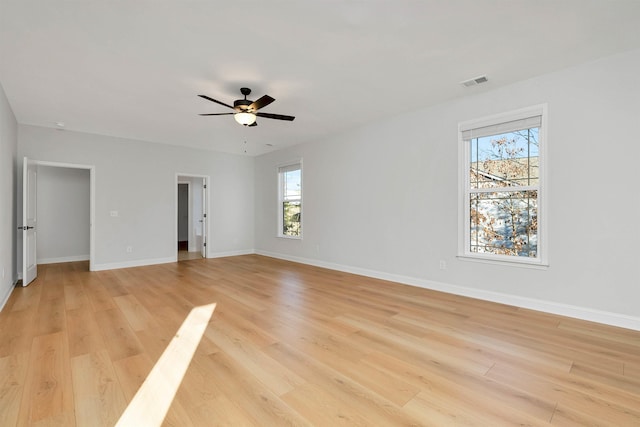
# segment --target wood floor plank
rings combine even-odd
[[[89,273],[87,261],[40,266],[41,275],[26,288],[15,288],[0,315],[0,426],[74,426],[113,425],[193,309],[216,302],[217,306],[164,418],[163,426],[367,425],[392,426],[610,425],[615,427],[640,425],[640,332],[533,311],[256,255],[246,255]]]
[[[479,418],[485,419],[487,424],[495,425],[502,419],[507,424],[515,423],[519,420],[525,420],[529,422],[536,420],[546,422],[551,418],[556,403],[543,396],[517,391],[508,385],[502,384],[484,376],[478,376],[455,367],[432,365],[424,367],[418,367],[399,358],[380,353],[374,353],[366,358],[365,362],[417,386],[422,385],[423,389],[417,398],[435,401],[442,400],[441,408],[449,408],[449,412],[457,408],[462,413]],[[486,405],[491,401],[501,403],[496,406]],[[512,411],[503,412],[505,407],[509,407]]]
[[[360,414],[354,412],[347,402],[327,392],[325,388],[311,383],[307,383],[300,386],[283,396],[283,399],[294,408],[314,425],[319,426],[370,426],[373,421]]]
[[[104,286],[99,276],[92,276],[85,288],[90,303],[94,311],[96,312],[115,308],[116,306],[111,296]]]
[[[64,295],[65,307],[67,310],[71,310],[79,308],[86,305],[89,305],[89,301],[87,297],[85,292],[83,283],[77,281],[71,282],[65,279],[64,284]]]
[[[31,307],[23,310],[9,312],[3,321],[2,328],[0,328],[0,357],[4,357],[13,354],[31,351],[33,337],[36,335],[36,326],[38,318],[36,307]]]
[[[44,271],[48,271],[43,278],[41,301],[44,301],[63,298],[64,288],[56,284],[63,282],[63,276],[62,272],[63,266],[59,264],[43,266],[44,267],[49,267]],[[53,285],[49,286],[52,282]]]
[[[640,363],[634,362],[625,362],[623,368],[623,375],[632,379],[636,381],[640,382]]]
[[[71,371],[67,340],[64,332],[57,332],[52,334],[38,336],[34,338],[29,360],[19,418],[19,425],[23,424],[45,423],[56,420],[70,420],[74,411],[73,404],[73,391],[71,383]]]
[[[307,381],[330,391],[334,398],[348,402],[351,416],[355,419],[368,419],[371,425],[415,425],[417,421],[402,411],[399,406],[392,403],[372,390],[368,389],[337,370],[325,364],[301,351],[282,343],[277,343],[265,349],[274,359],[279,360]],[[342,418],[348,415],[341,414]]]
[[[189,419],[193,426],[207,426],[230,427],[243,426],[248,427],[252,426],[259,427],[264,425],[258,420],[252,419],[243,409],[224,395],[220,395],[211,401],[207,403],[197,406],[189,411]],[[181,427],[181,424],[176,424],[176,427]]]
[[[107,347],[104,340],[91,307],[88,304],[66,311],[67,330],[69,342],[69,352],[71,357],[98,351]]]
[[[153,362],[143,353],[123,359],[121,359],[113,363],[114,367],[127,402],[131,401],[153,367]],[[169,409],[162,426],[190,427],[204,424],[192,424],[190,413],[178,398],[176,398]],[[183,382],[183,388],[189,388],[189,385]]]
[[[152,324],[152,316],[142,304],[138,300],[136,297],[130,294],[126,294],[124,295],[120,295],[113,298],[116,304],[120,309],[131,327],[134,331],[138,331],[146,329]]]
[[[281,399],[266,388],[262,383],[252,376],[247,374],[242,366],[222,352],[208,356],[213,362],[217,383],[235,384],[227,392],[229,399],[240,404],[250,417],[265,425],[300,426],[312,426],[301,414],[290,409]]]
[[[575,363],[570,371],[572,375],[582,378],[594,379],[598,382],[604,384],[620,389],[626,390],[634,394],[640,395],[640,381],[637,380],[631,377],[620,374],[612,374],[606,370],[602,370]]]
[[[305,381],[281,364],[264,354],[259,347],[255,346],[249,341],[245,340],[241,335],[237,334],[233,328],[225,327],[219,323],[212,322],[209,327],[205,332],[205,336],[209,338],[217,347],[243,366],[243,368],[251,372],[254,377],[262,382],[270,391],[279,396],[293,389],[295,386]]]
[[[421,395],[417,395],[403,407],[405,411],[416,418],[421,420],[421,425],[436,427],[475,427],[479,425],[492,425],[489,421],[484,419],[482,420],[471,414],[452,405],[443,404],[427,397]]]
[[[529,372],[519,367],[515,368],[501,365],[497,365],[488,373],[488,377],[522,392],[540,396],[545,396],[549,399],[558,403],[564,408],[581,408],[581,412],[592,413],[592,418],[604,420],[617,421],[618,425],[639,425],[638,400],[636,396],[604,386],[600,386],[595,382],[584,381],[569,374],[565,374],[552,380],[541,372]]]
[[[497,339],[489,334],[484,334],[479,331],[466,329],[464,324],[454,325],[440,320],[430,319],[428,323],[416,316],[408,316],[401,314],[393,317],[407,323],[416,323],[422,325],[431,332],[453,338],[474,347],[479,351],[486,353],[490,353],[492,358],[496,362],[503,360],[508,360],[512,363],[519,360],[526,365],[530,365],[533,363],[539,366],[547,366],[553,369],[569,372],[573,364],[573,360],[567,357],[554,356],[546,352],[516,344],[508,341]]]
[[[132,282],[128,279],[131,274],[127,269],[119,269],[121,270],[103,271],[99,272],[101,282],[107,292],[113,297],[124,295],[126,295],[131,292],[127,287],[127,283]]]
[[[42,315],[37,317],[37,322],[36,335],[42,335],[50,334],[65,330],[65,325],[66,321],[64,296],[47,299],[41,299],[39,311]],[[64,289],[58,285],[57,288]],[[47,286],[50,287],[57,287],[55,286]]]
[[[111,357],[113,361],[128,357],[144,352],[144,349],[122,313],[118,308],[115,308],[107,310],[99,311],[94,314],[100,331]]]
[[[126,406],[126,401],[112,365],[111,358],[106,350],[75,356],[71,361],[74,397],[74,404],[77,423],[79,426],[96,427],[111,427],[116,423]]]
[[[29,353],[24,352],[0,358],[0,408],[3,408],[0,412],[0,426],[12,426],[17,424],[21,401],[24,389],[29,357]]]
[[[177,393],[177,400],[186,408],[190,411],[196,407],[210,404],[220,397],[225,395],[225,389],[226,385],[218,382],[214,365],[208,355],[196,354],[183,380],[183,382]]]
[[[36,309],[39,305],[40,300],[43,288],[43,281],[33,282],[33,284],[38,286],[18,287],[14,289],[8,302],[7,305],[12,312],[32,309]]]

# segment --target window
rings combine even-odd
[[[302,208],[302,162],[283,166],[278,168],[279,194],[279,230],[278,234],[280,237],[301,238],[302,232],[301,222]]]
[[[542,208],[544,192],[543,155],[544,144],[543,135],[546,106],[538,106],[502,115],[460,124],[459,131],[462,146],[460,168],[462,194],[459,215],[462,229],[459,256],[480,259],[542,265],[546,264],[545,241],[543,231],[546,226]]]

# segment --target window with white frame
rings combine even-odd
[[[301,238],[302,234],[301,218],[302,212],[302,162],[285,165],[278,168],[278,173],[279,191],[278,195],[279,217],[279,230],[278,234],[280,237]]]
[[[546,106],[543,105],[459,124],[459,138],[461,142],[460,159],[461,203],[459,215],[461,226],[459,256],[487,260],[546,265],[545,239],[543,232],[546,226],[543,208],[544,186],[544,125],[546,118]]]

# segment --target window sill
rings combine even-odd
[[[279,236],[275,236],[278,238],[290,240],[302,240],[302,236],[295,236],[277,235]]]
[[[508,266],[509,267],[524,268],[542,270],[547,270],[549,267],[548,263],[544,263],[537,261],[532,261],[500,259],[494,259],[485,257],[469,255],[458,255],[456,258],[462,261],[496,265]]]

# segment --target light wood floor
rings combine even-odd
[[[201,252],[197,251],[191,252],[184,250],[179,250],[178,253],[178,261],[183,261],[190,260],[201,259],[203,258]]]
[[[85,262],[39,266],[39,278],[27,288],[16,288],[0,316],[0,425],[113,426],[192,308],[217,302],[217,306],[165,420],[165,426],[265,426],[298,425],[334,426],[471,425],[581,425],[640,426],[640,333],[287,262],[254,255],[89,273]]]

